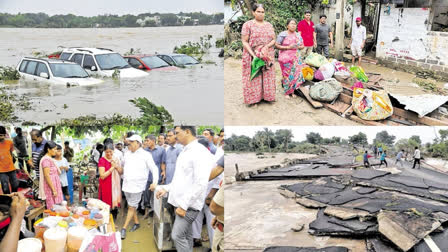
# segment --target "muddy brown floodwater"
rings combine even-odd
[[[151,71],[148,77],[136,79],[123,79],[119,81],[107,79],[102,84],[86,87],[69,87],[43,84],[39,85],[21,82],[6,85],[10,92],[27,97],[32,104],[33,111],[19,111],[17,115],[21,121],[32,121],[46,124],[65,118],[73,118],[84,115],[95,115],[101,117],[118,113],[125,115],[138,116],[140,112],[128,101],[137,97],[145,97],[155,104],[164,106],[171,114],[176,123],[215,125],[223,125],[223,103],[222,99],[223,87],[223,59],[218,57],[219,49],[213,46],[203,60],[210,62],[186,68],[180,68],[176,71]],[[215,39],[223,37],[223,25],[218,25],[208,26],[128,28],[92,28],[54,29],[0,28],[0,37],[9,39],[0,40],[0,65],[15,67],[23,56],[33,56],[33,52],[40,52],[51,53],[61,49],[57,46],[70,47],[76,46],[89,47],[100,47],[109,48],[121,54],[128,52],[131,48],[140,49],[141,53],[172,53],[174,47],[181,45],[189,41],[198,42],[200,37],[209,34],[213,36],[211,44],[215,45]]]
[[[224,61],[224,81],[225,85],[224,90],[224,121],[226,125],[330,125],[334,126],[339,125],[360,125],[360,124],[342,117],[324,108],[320,109],[314,109],[303,97],[289,98],[285,98],[281,84],[281,71],[278,62],[275,63],[276,71],[276,101],[272,103],[263,102],[254,107],[250,107],[243,103],[243,89],[241,79],[241,60],[229,58]],[[411,82],[415,75],[376,65],[363,62],[363,67],[366,72],[377,73],[382,74],[384,80],[381,83],[386,91],[404,95],[412,95],[428,93]],[[440,88],[443,83],[436,83]],[[352,63],[344,63],[349,66]]]

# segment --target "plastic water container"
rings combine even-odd
[[[35,238],[25,238],[27,239],[23,239],[18,242],[17,251],[18,252],[41,252],[42,247],[42,243],[39,239]]]
[[[55,227],[49,229],[45,231],[44,236],[44,240],[46,251],[47,252],[65,252],[66,243],[67,239],[67,231],[63,228],[59,227]]]
[[[67,252],[75,252],[79,251],[80,248],[82,243],[88,232],[89,231],[85,228],[80,226],[77,226],[69,228],[68,233],[67,248]]]

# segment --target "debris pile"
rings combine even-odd
[[[418,170],[419,177],[407,170],[390,169],[375,169],[371,168],[353,169],[362,166],[355,161],[349,161],[353,154],[337,152],[327,156],[308,160],[297,160],[285,167],[266,168],[259,171],[250,173],[245,177],[239,177],[248,180],[267,180],[304,179],[315,178],[311,180],[305,180],[298,183],[280,186],[279,190],[282,195],[292,199],[303,207],[318,210],[316,218],[308,225],[308,233],[314,236],[326,236],[365,239],[366,243],[366,251],[376,252],[391,251],[448,251],[448,183],[440,183],[448,178],[448,175],[427,170],[423,168]],[[306,248],[280,247],[270,247],[264,251],[321,251],[316,249]],[[344,247],[333,251],[346,251]]]

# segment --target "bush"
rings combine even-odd
[[[0,80],[4,81],[13,80],[18,80],[20,79],[20,75],[18,71],[15,68],[7,66],[6,67],[0,66]]]

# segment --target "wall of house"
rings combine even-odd
[[[442,72],[448,71],[448,42],[448,32],[437,32],[431,31],[431,8],[396,8],[391,5],[390,14],[386,14],[386,6],[382,5],[379,27],[379,31],[376,54],[377,58],[390,62],[403,65],[407,65],[430,70]]]
[[[312,19],[313,23],[317,24],[321,21],[319,21],[319,16],[324,13],[327,17],[327,24],[329,24],[333,27],[336,21],[336,1],[329,1],[333,3],[327,7],[322,7],[320,6],[316,8],[312,11]],[[359,16],[361,12],[360,4],[356,3],[353,5],[347,3],[347,0],[345,0],[344,7],[345,5],[344,12],[344,22],[348,24],[351,28],[352,23],[354,22],[353,13],[358,13]]]

